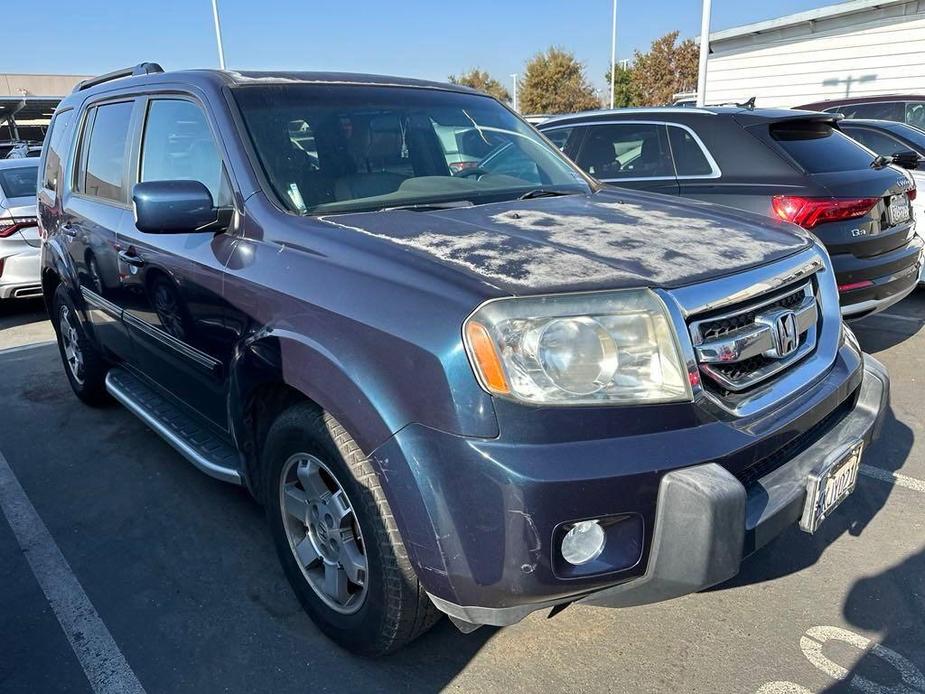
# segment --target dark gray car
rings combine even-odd
[[[718,203],[793,222],[814,233],[826,245],[835,267],[843,315],[854,319],[880,311],[902,299],[915,288],[923,258],[923,241],[915,232],[911,204],[917,192],[910,174],[874,156],[839,130],[837,115],[802,111],[727,107],[703,108],[657,108],[591,112],[550,119],[538,127],[586,171],[605,183]]]

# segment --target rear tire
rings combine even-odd
[[[397,650],[431,628],[440,616],[421,586],[409,561],[376,473],[355,442],[333,417],[308,402],[294,405],[280,415],[269,430],[262,458],[268,474],[265,492],[266,510],[277,552],[285,572],[304,609],[323,633],[347,650],[367,656],[383,655]],[[327,575],[339,571],[331,566],[344,568],[345,586]]]
[[[105,378],[110,366],[85,331],[83,324],[66,288],[62,283],[57,288],[54,295],[52,320],[66,376],[74,392],[81,401],[92,406],[100,406],[109,402],[110,398],[105,387]]]

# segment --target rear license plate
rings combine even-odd
[[[817,472],[812,473],[807,482],[807,491],[806,502],[800,524],[801,529],[809,533],[814,533],[819,526],[845,498],[855,490],[863,447],[863,440],[854,445],[832,463]]]
[[[889,206],[889,217],[891,225],[895,225],[909,220],[911,215],[910,206],[908,196],[904,194],[891,196]]]

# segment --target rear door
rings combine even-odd
[[[575,160],[581,168],[602,182],[624,187],[677,195],[678,189],[666,126],[662,123],[617,121],[589,124]]]
[[[98,341],[104,349],[119,358],[131,359],[131,344],[122,321],[121,305],[123,296],[122,280],[118,258],[117,233],[121,226],[132,219],[128,204],[128,157],[130,142],[129,136],[136,118],[136,99],[120,98],[92,104],[84,113],[81,124],[76,168],[71,186],[60,192],[62,211],[59,229],[68,241],[68,253],[79,280],[81,294]]]
[[[138,371],[221,428],[227,427],[225,388],[233,335],[225,330],[225,314],[222,293],[224,265],[234,246],[234,228],[225,233],[203,232],[156,234],[138,231],[131,216],[118,235],[120,272],[123,277],[125,320],[134,344]],[[184,94],[140,99],[140,128],[132,156],[131,181],[197,180],[207,186],[217,207],[231,206],[231,189],[220,152],[205,110],[199,102]]]

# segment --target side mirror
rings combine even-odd
[[[892,156],[893,163],[907,170],[913,170],[917,168],[922,160],[916,152],[910,150],[894,153]]]
[[[211,194],[204,184],[198,181],[183,180],[141,182],[135,185],[133,191],[134,215],[137,228],[144,233],[171,233],[216,232],[224,229],[228,222],[225,211],[215,208]]]

